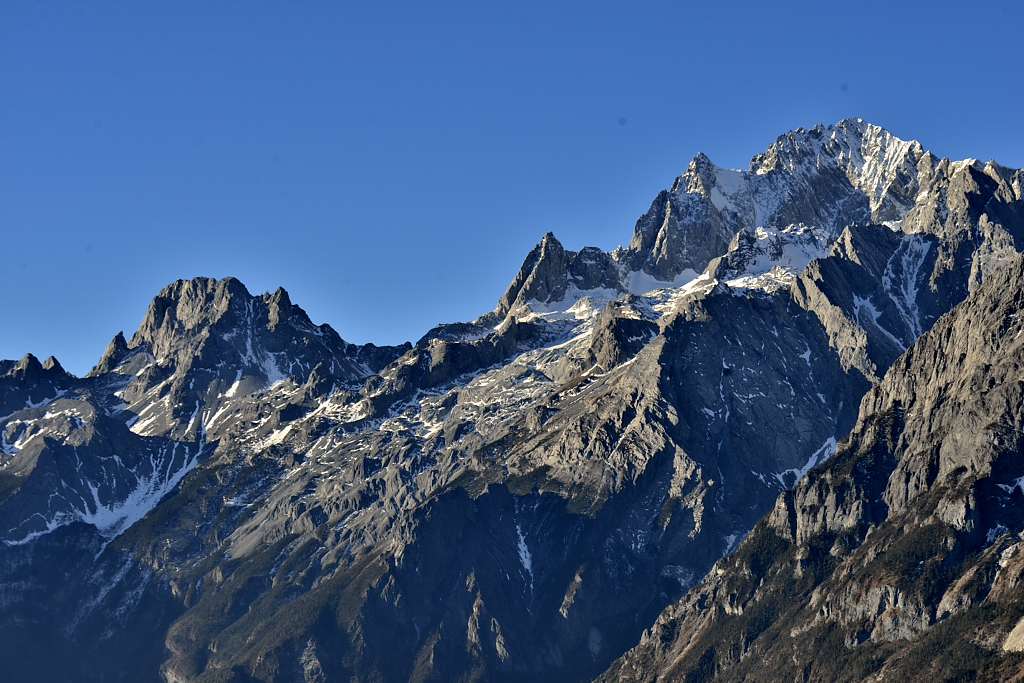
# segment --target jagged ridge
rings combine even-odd
[[[726,172],[700,155],[638,223],[631,246],[608,254],[595,248],[568,251],[550,234],[533,250],[494,311],[472,322],[438,326],[413,345],[382,349],[349,345],[326,326],[314,326],[282,291],[253,297],[234,279],[177,281],[158,295],[131,342],[119,333],[89,378],[59,376],[37,392],[19,377],[4,386],[14,412],[3,420],[0,531],[7,528],[0,580],[7,620],[0,620],[0,642],[12,652],[47,642],[77,654],[49,663],[56,678],[118,678],[104,658],[177,680],[305,680],[363,678],[588,678],[599,673],[769,510],[777,495],[830,455],[853,423],[859,398],[936,319],[1013,259],[1021,232],[1021,173],[990,164],[945,161],[858,120],[784,135],[745,172]],[[116,643],[141,632],[130,655]],[[75,615],[66,630],[54,630],[61,614]]]

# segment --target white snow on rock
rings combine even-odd
[[[747,259],[740,273],[733,272],[725,283],[730,287],[740,289],[762,289],[770,291],[787,286],[803,271],[810,262],[827,255],[830,242],[821,230],[804,225],[791,225],[781,229],[768,229],[760,227],[753,231],[754,244],[742,244],[733,254]],[[744,250],[743,255],[737,252]]]
[[[871,299],[854,295],[854,314],[858,323],[866,328],[869,324],[882,333],[901,351],[906,351],[906,345],[879,322],[881,314],[877,307]]]
[[[517,536],[517,549],[520,561],[524,569],[530,578],[531,589],[532,591],[533,581],[532,556],[518,521],[515,525]]]
[[[534,300],[527,301],[529,312],[525,314],[520,313],[516,316],[523,321],[540,319],[551,322],[565,320],[587,320],[597,315],[604,306],[618,297],[621,293],[613,289],[604,288],[581,290],[570,284],[563,298],[554,302],[544,303]]]
[[[907,235],[889,260],[883,274],[883,285],[900,312],[914,338],[919,337],[923,331],[921,315],[917,303],[918,294],[922,281],[927,275],[921,270],[932,244],[921,235]]]
[[[224,397],[230,398],[235,396],[237,393],[241,383],[242,374],[243,372],[241,368],[237,370],[236,376],[234,381],[227,391],[224,393]]]
[[[197,465],[205,445],[202,439],[191,450],[188,445],[174,444],[170,451],[163,449],[156,455],[151,454],[149,461],[149,474],[141,476],[126,467],[119,470],[135,477],[135,486],[122,498],[112,498],[89,479],[82,480],[89,492],[89,497],[79,495],[69,498],[58,492],[53,494],[69,504],[70,509],[61,510],[47,517],[39,515],[27,519],[22,525],[42,518],[43,528],[29,531],[19,538],[3,541],[8,546],[22,545],[76,521],[92,525],[108,540],[115,538],[144,517]],[[179,446],[184,451],[181,457],[177,457]],[[8,530],[8,534],[18,531],[16,527]],[[72,491],[66,484],[61,490]]]
[[[791,468],[775,474],[776,480],[785,488],[791,488],[811,470],[815,466],[826,461],[835,454],[837,447],[837,443],[835,437],[830,437],[815,451],[811,454],[803,466],[799,468]],[[786,480],[786,475],[793,475],[793,482],[789,485]]]
[[[647,295],[660,290],[670,290],[683,287],[700,275],[691,269],[686,269],[670,281],[660,280],[650,275],[642,270],[630,271],[623,274],[623,281],[626,291],[635,295]]]
[[[748,183],[746,175],[743,171],[723,168],[715,166],[714,171],[714,178],[715,182],[710,193],[710,200],[718,209],[723,210],[738,211],[733,197],[748,189]]]

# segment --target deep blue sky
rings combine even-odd
[[[531,247],[549,228],[570,248],[627,243],[636,218],[699,150],[721,165],[743,167],[781,131],[860,115],[945,156],[995,158],[1013,167],[1024,164],[1020,43],[1024,15],[1019,2],[883,2],[517,3],[19,2],[0,3],[0,357],[56,354],[72,371],[87,371],[116,330],[134,331],[153,293],[177,277],[236,275],[255,293],[283,285],[316,322],[330,322],[347,340],[387,343],[416,338],[436,322],[471,318],[491,308]]]

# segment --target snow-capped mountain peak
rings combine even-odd
[[[99,679],[164,677],[170,680],[589,679],[639,641],[655,614],[686,593],[728,552],[757,557],[773,540],[752,549],[742,540],[775,503],[799,492],[808,525],[849,497],[850,470],[835,471],[836,497],[796,483],[848,448],[843,441],[891,368],[905,370],[920,336],[995,276],[979,308],[992,321],[980,337],[1015,328],[1022,279],[1000,280],[1024,242],[1024,179],[1019,172],[986,163],[941,161],[861,120],[784,134],[745,170],[727,170],[698,154],[637,223],[629,248],[569,250],[548,232],[529,253],[495,308],[474,321],[438,325],[413,344],[391,347],[348,344],[328,325],[314,325],[283,289],[255,296],[236,280],[181,280],[160,291],[130,342],[119,332],[90,376],[78,379],[32,356],[0,363],[0,638],[15,666],[20,633],[64,653],[91,653],[56,662],[54,680],[78,680],[86,667]],[[894,429],[925,427],[948,400],[923,399],[933,385],[922,374],[859,440],[857,465],[884,463]],[[964,423],[925,450],[916,476],[861,481],[882,502],[932,480],[935,453],[975,453],[978,448],[945,448],[974,433],[1014,451],[1012,422],[998,418],[989,433]],[[974,525],[978,514],[1015,508],[991,504],[990,485],[958,493],[945,512],[977,540],[1001,531]],[[971,388],[955,370],[960,356],[934,348],[920,358],[948,358],[950,389],[983,397],[993,390],[980,363]],[[680,631],[667,622],[656,642],[691,638],[715,600],[729,603],[718,615],[733,618],[732,594],[720,593],[695,611],[695,629]],[[890,508],[873,504],[834,515],[848,532],[848,516]],[[1011,487],[1021,474],[1008,458],[998,484]],[[797,553],[784,571],[819,571]],[[884,620],[892,594],[882,592],[871,609]],[[1020,515],[999,513],[998,524],[1020,531]],[[903,409],[921,395],[927,420]],[[833,558],[843,534],[816,549]],[[783,514],[777,528],[785,533],[795,516]],[[672,669],[640,677],[680,678]],[[924,574],[934,591],[941,572]],[[752,630],[766,622],[752,609]]]

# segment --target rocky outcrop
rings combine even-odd
[[[710,261],[704,274],[709,278],[723,281],[733,287],[754,288],[772,291],[787,287],[813,260],[826,257],[831,238],[818,229],[803,225],[791,225],[781,229],[742,229],[735,234],[726,252]]]
[[[434,389],[498,364],[550,337],[543,327],[529,322],[520,322],[512,318],[506,320],[495,330],[480,338],[461,340],[446,339],[440,336],[426,337],[411,349],[369,379],[363,391],[369,406],[367,416],[378,416],[386,412],[396,402],[410,398],[418,391]]]
[[[1024,259],[1016,257],[915,344],[863,400],[856,427],[833,459],[779,498],[772,513],[758,525],[733,556],[721,561],[702,585],[660,617],[638,645],[606,674],[607,680],[775,680],[799,678],[841,680],[980,677],[999,679],[1020,668],[1014,631],[1024,609],[1017,587],[1024,573],[1024,558],[1019,551],[1024,518],[1020,508],[1024,417],[1024,396],[1019,378],[1024,367],[1023,323],[1018,317],[1024,303]]]
[[[18,361],[0,361],[0,413],[9,416],[23,408],[43,405],[50,400],[67,392],[75,383],[75,378],[68,374],[52,356],[43,364],[31,352]]]
[[[670,189],[658,195],[648,212],[637,223],[625,260],[631,265],[663,280],[671,280],[686,269],[701,271],[711,259],[726,252],[731,239],[740,229],[761,227],[775,230],[798,224],[813,226],[833,235],[848,225],[899,220],[915,205],[922,174],[930,170],[929,159],[919,143],[900,140],[883,129],[856,119],[848,119],[831,126],[799,129],[780,137],[767,151],[754,157],[747,172],[718,168],[703,154],[697,156]]]
[[[730,183],[730,189],[740,174],[715,168],[706,156],[700,155],[693,160],[685,173],[677,179],[670,189],[659,193],[646,213],[637,221],[632,239],[626,252],[625,261],[633,270],[641,270],[660,280],[671,281],[686,270],[701,271],[711,259],[725,252],[732,237],[740,228],[751,224],[729,207],[719,205],[712,200],[712,191],[723,197],[718,184]],[[718,171],[722,171],[722,181],[717,180]]]
[[[104,353],[99,362],[90,372],[90,376],[100,375],[111,372],[115,368],[125,359],[129,352],[129,347],[127,341],[124,336],[123,331],[119,331],[107,346]]]
[[[622,288],[619,271],[610,255],[594,247],[586,247],[578,252],[567,251],[550,231],[529,254],[519,272],[499,302],[494,312],[496,319],[500,321],[511,311],[524,308],[531,302],[546,304],[560,301],[574,290],[578,292],[599,289],[609,289],[617,291]]]

